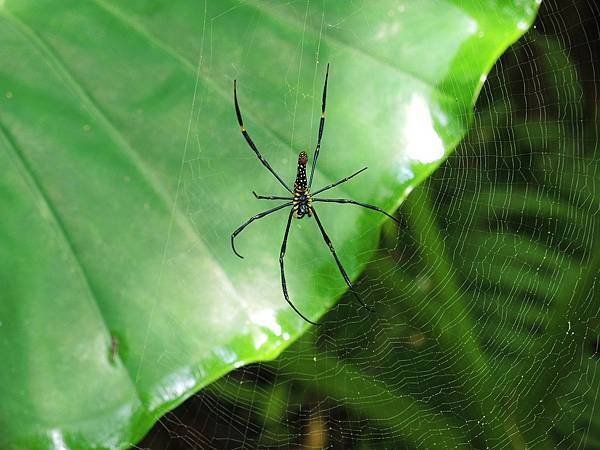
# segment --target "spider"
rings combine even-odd
[[[303,315],[290,300],[285,279],[284,260],[291,222],[293,218],[301,219],[306,216],[314,218],[323,238],[329,249],[347,286],[360,304],[368,310],[373,310],[365,304],[354,290],[353,286],[313,205],[315,202],[352,204],[382,213],[400,225],[400,221],[378,207],[349,199],[335,198],[316,198],[316,196],[345,182],[365,171],[367,167],[361,169],[351,175],[311,193],[312,181],[320,150],[324,127],[329,64],[328,63],[324,84],[322,98],[322,109],[316,147],[308,180],[307,181],[306,168],[308,161],[307,153],[303,151],[299,153],[296,177],[293,190],[281,178],[261,154],[249,135],[244,125],[237,97],[237,83],[234,79],[234,102],[237,119],[243,136],[260,161],[275,177],[284,188],[289,192],[290,196],[262,196],[253,191],[254,196],[258,199],[271,200],[287,200],[287,202],[253,216],[234,231],[231,236],[231,244],[233,251],[238,257],[243,258],[235,248],[235,238],[240,233],[252,222],[284,208],[291,207],[288,217],[281,247],[279,259],[282,289],[285,300],[296,313],[307,322],[314,325],[319,325]]]

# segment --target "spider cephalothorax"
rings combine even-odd
[[[306,166],[308,159],[307,153],[303,151],[299,154],[296,180],[294,184],[293,201],[293,205],[294,217],[300,219],[306,215],[310,217],[312,216],[311,208],[312,206],[312,198],[307,184],[306,171]]]
[[[311,324],[318,325],[306,317],[296,308],[289,298],[284,271],[284,260],[289,232],[292,218],[314,217],[322,236],[334,258],[344,280],[361,305],[366,306],[355,291],[349,278],[337,255],[332,243],[323,226],[312,203],[317,202],[352,204],[380,212],[399,223],[397,219],[378,207],[348,199],[315,198],[317,195],[347,181],[365,170],[366,167],[345,178],[324,187],[311,194],[310,190],[319,154],[325,119],[326,95],[329,66],[328,64],[322,98],[322,112],[319,125],[318,137],[311,168],[310,176],[307,181],[306,168],[308,157],[305,151],[299,154],[296,178],[293,191],[274,170],[257,149],[244,126],[237,98],[236,82],[234,79],[234,102],[237,119],[242,133],[246,141],[264,166],[272,173],[291,196],[262,196],[252,192],[257,199],[278,200],[286,200],[287,202],[276,207],[260,213],[253,216],[233,232],[231,236],[232,249],[237,256],[242,257],[235,248],[234,241],[236,236],[247,226],[255,220],[287,207],[291,207],[284,234],[279,259],[282,288],[285,300],[298,315]]]

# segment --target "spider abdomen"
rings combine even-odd
[[[294,193],[293,202],[294,217],[301,219],[307,214],[310,218],[312,214],[311,211],[312,199],[308,189],[298,190],[300,189],[295,189]]]
[[[298,159],[297,174],[294,186],[293,208],[294,212],[294,217],[301,219],[306,215],[311,216],[311,207],[312,199],[307,186],[306,170],[306,166],[308,159],[306,152],[302,151],[299,155]]]

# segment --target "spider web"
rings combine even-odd
[[[562,2],[557,0],[544,2],[535,26],[503,56],[489,77],[477,102],[475,120],[469,133],[453,155],[405,201],[398,213],[405,226],[384,225],[379,252],[362,256],[370,263],[357,285],[367,303],[377,305],[377,314],[368,315],[346,295],[322,321],[324,326],[309,332],[274,361],[242,367],[217,381],[162,418],[137,449],[262,448],[377,448],[486,447],[485,434],[505,436],[510,447],[600,448],[599,298],[596,274],[589,271],[598,248],[600,195],[597,116],[598,7],[590,0]],[[292,89],[286,105],[295,119],[301,92]],[[299,57],[309,60],[299,41]],[[291,128],[290,147],[299,131]],[[312,90],[319,91],[318,78]],[[293,84],[293,73],[285,76]]]

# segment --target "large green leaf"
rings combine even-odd
[[[285,194],[274,178],[259,164],[239,133],[232,106],[232,79],[238,78],[240,101],[250,133],[267,158],[286,180],[293,180],[297,151],[314,147],[325,63],[330,62],[328,116],[316,184],[317,188],[367,165],[369,170],[334,193],[381,206],[390,211],[447,156],[467,130],[474,98],[494,60],[530,25],[539,2],[535,0],[506,1],[490,0],[350,3],[346,1],[285,3],[273,1],[154,2],[97,0],[92,2],[0,1],[0,157],[1,161],[0,284],[0,448],[122,448],[136,441],[161,414],[231,368],[250,361],[273,358],[308,326],[283,301],[279,281],[278,256],[286,213],[277,213],[250,226],[238,239],[245,260],[236,259],[229,246],[229,233],[248,217],[274,204],[253,199],[251,192]],[[316,321],[346,289],[312,219],[293,223],[286,264],[291,297],[301,311]],[[350,205],[324,205],[319,213],[350,275],[356,278],[376,244],[382,216]]]

